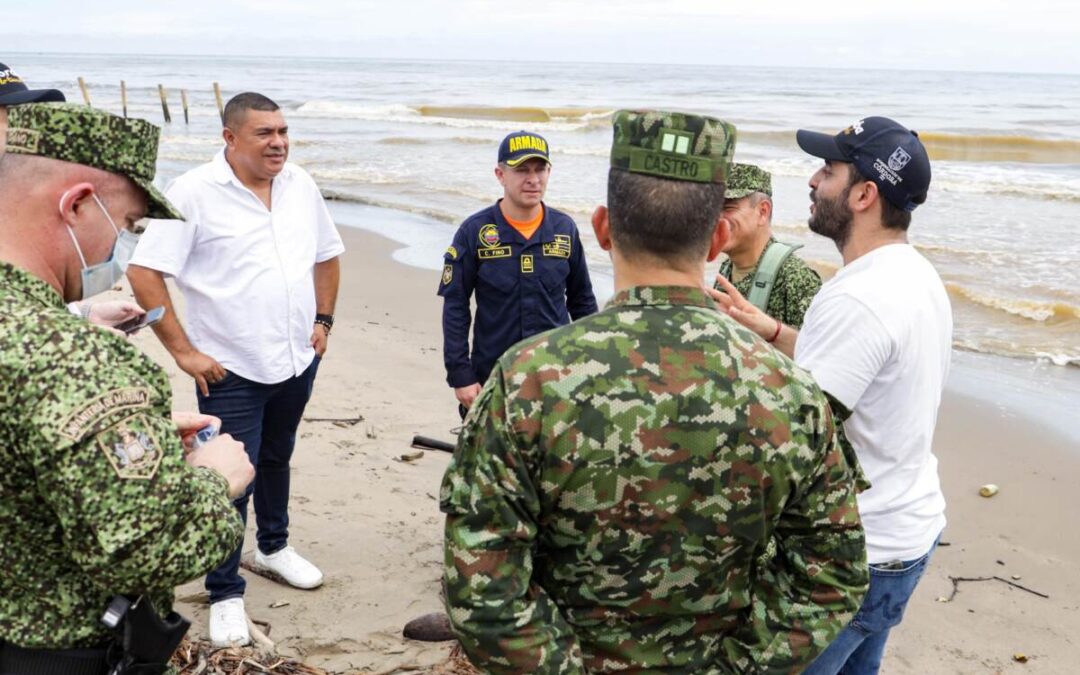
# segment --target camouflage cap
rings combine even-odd
[[[7,152],[57,159],[100,169],[128,177],[147,193],[149,218],[184,220],[183,216],[153,185],[160,129],[142,119],[128,119],[86,106],[67,103],[37,103],[9,108],[7,139]]]
[[[657,111],[633,111],[621,110],[613,115],[614,137],[611,153],[611,167],[632,172],[685,181],[725,183],[736,142],[736,130],[732,124],[713,118],[692,114]]]
[[[767,171],[755,165],[747,164],[731,163],[729,177],[726,184],[725,199],[740,199],[756,192],[763,193],[772,197],[771,174]]]

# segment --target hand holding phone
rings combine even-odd
[[[160,306],[149,310],[144,314],[114,326],[115,329],[121,331],[127,335],[131,335],[148,326],[155,324],[161,320],[165,313],[165,306]]]

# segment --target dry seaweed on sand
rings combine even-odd
[[[307,665],[286,657],[259,655],[253,648],[215,648],[206,642],[196,642],[185,638],[174,654],[171,662],[180,675],[244,675],[262,673],[274,675],[330,675],[327,671]]]
[[[277,656],[259,655],[253,648],[214,648],[208,642],[194,641],[185,638],[174,654],[171,662],[180,675],[255,675],[261,673],[272,675],[334,675],[328,671],[301,663],[295,660]],[[362,675],[384,675],[414,673],[423,673],[427,675],[481,675],[481,671],[472,666],[459,645],[455,645],[445,662],[428,667],[399,666],[388,671],[350,671]]]

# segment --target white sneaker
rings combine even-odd
[[[300,589],[313,589],[323,584],[323,575],[317,567],[298,554],[293,547],[288,546],[268,556],[257,549],[255,553],[254,565],[261,572],[267,573],[287,584]]]
[[[243,597],[228,599],[211,604],[210,608],[209,627],[210,639],[213,646],[217,648],[223,648],[248,645],[251,641],[246,618]]]

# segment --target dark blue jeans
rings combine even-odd
[[[907,604],[924,572],[937,545],[936,540],[930,550],[919,558],[890,565],[869,565],[870,585],[862,605],[852,621],[812,664],[804,671],[802,675],[877,675],[890,630],[901,622]]]
[[[242,442],[256,472],[254,480],[242,497],[233,501],[246,525],[249,499],[254,496],[258,549],[267,555],[285,548],[288,538],[288,508],[290,477],[290,461],[294,448],[297,428],[311,393],[320,358],[316,356],[315,360],[302,374],[276,384],[264,384],[251,381],[228,371],[224,380],[209,386],[209,397],[197,392],[199,411],[222,419],[221,433],[227,433]],[[206,584],[211,603],[244,595],[246,582],[239,573],[242,543],[227,560],[207,575]]]

